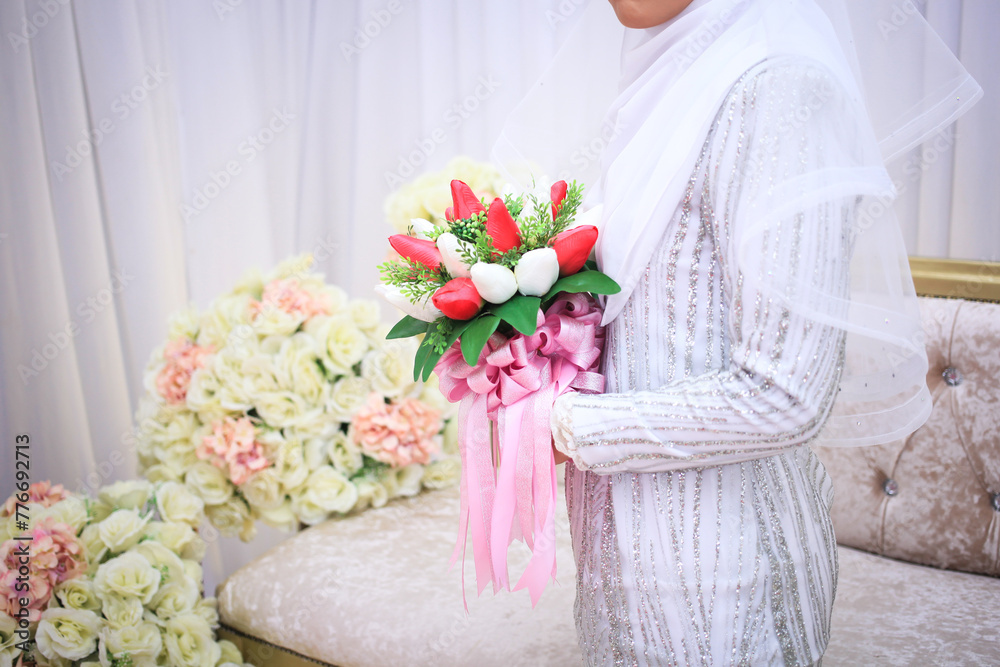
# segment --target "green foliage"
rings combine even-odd
[[[419,263],[404,257],[397,260],[385,262],[378,267],[384,283],[400,288],[402,294],[415,304],[429,298],[440,287],[446,283],[449,277],[443,266],[438,269],[431,269]]]

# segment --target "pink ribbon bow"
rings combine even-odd
[[[580,293],[559,296],[543,315],[539,311],[537,332],[529,337],[516,332],[511,338],[497,333],[490,338],[474,367],[465,363],[458,342],[435,365],[443,394],[452,402],[459,402],[459,442],[462,464],[460,529],[451,564],[464,557],[470,528],[479,594],[491,580],[496,593],[501,588],[510,589],[507,567],[507,548],[512,540],[522,537],[533,553],[528,566],[513,590],[527,587],[534,607],[550,578],[556,575],[554,517],[556,494],[555,464],[551,446],[550,412],[555,398],[568,389],[589,393],[601,393],[605,379],[596,371],[604,341],[601,316],[592,298]]]

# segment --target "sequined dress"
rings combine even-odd
[[[833,402],[843,365],[844,332],[795,316],[775,301],[743,289],[743,276],[777,261],[834,290],[847,290],[848,225],[857,202],[839,201],[792,213],[747,261],[737,267],[729,240],[744,188],[767,188],[778,173],[823,164],[827,150],[820,111],[797,123],[833,85],[824,71],[804,63],[771,61],[752,68],[732,88],[709,131],[683,199],[623,313],[609,325],[603,365],[608,393],[594,396],[568,395],[558,400],[553,414],[557,446],[574,459],[566,468],[566,489],[577,568],[576,625],[587,665],[808,665],[820,660],[828,639],[837,572],[835,538],[828,513],[833,491],[825,470],[805,444],[817,434]]]

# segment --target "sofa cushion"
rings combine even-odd
[[[853,667],[861,665],[900,666],[960,665],[964,667],[1000,665],[1000,627],[993,617],[1000,595],[1000,579],[985,576],[929,568],[883,557],[841,546],[839,551],[840,571],[832,622],[831,640],[823,660],[823,667]]]
[[[557,559],[559,585],[549,585],[534,611],[526,590],[493,596],[489,589],[478,599],[471,555],[464,571],[470,615],[463,608],[460,567],[448,568],[458,526],[459,496],[455,488],[423,494],[343,520],[329,520],[286,540],[229,577],[218,592],[220,616],[225,627],[339,667],[418,665],[580,665],[572,608],[575,591],[575,571],[563,499],[557,521],[558,540]],[[514,546],[510,549],[511,576],[524,570],[529,553]]]
[[[835,493],[832,515],[839,543],[915,563],[1000,576],[1000,339],[1000,304],[974,302],[955,299],[921,298],[921,306],[929,363],[927,382],[935,404],[928,422],[908,438],[881,446],[854,448],[814,447],[833,478]]]
[[[449,573],[446,566],[453,544],[460,504],[456,489],[428,493],[344,520],[326,522],[296,535],[230,576],[218,593],[223,636],[236,641],[255,664],[303,666],[309,662],[281,649],[338,667],[417,665],[475,665],[479,667],[529,665],[581,665],[573,621],[574,571],[564,506],[559,518],[557,556],[561,586],[549,586],[534,611],[525,591],[476,599],[472,563],[465,570],[471,615],[463,611],[458,567]],[[842,547],[831,643],[824,660],[825,667],[871,665],[1000,664],[1000,631],[992,615],[1000,594],[1000,579],[917,566]],[[515,559],[517,568],[525,565],[524,553]]]

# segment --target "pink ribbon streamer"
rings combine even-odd
[[[556,501],[556,468],[551,446],[550,414],[555,398],[570,388],[585,393],[601,393],[605,379],[596,371],[604,341],[600,312],[591,297],[578,293],[558,297],[543,315],[539,311],[537,331],[531,337],[516,333],[509,338],[496,332],[488,341],[475,366],[465,364],[458,342],[443,355],[436,366],[442,392],[451,402],[459,402],[459,442],[462,464],[460,527],[452,564],[465,557],[468,535],[471,531],[478,594],[492,581],[494,594],[502,588],[510,590],[506,551],[513,540],[522,538],[532,551],[531,559],[513,590],[527,587],[534,607],[548,582],[556,576],[554,517]]]

